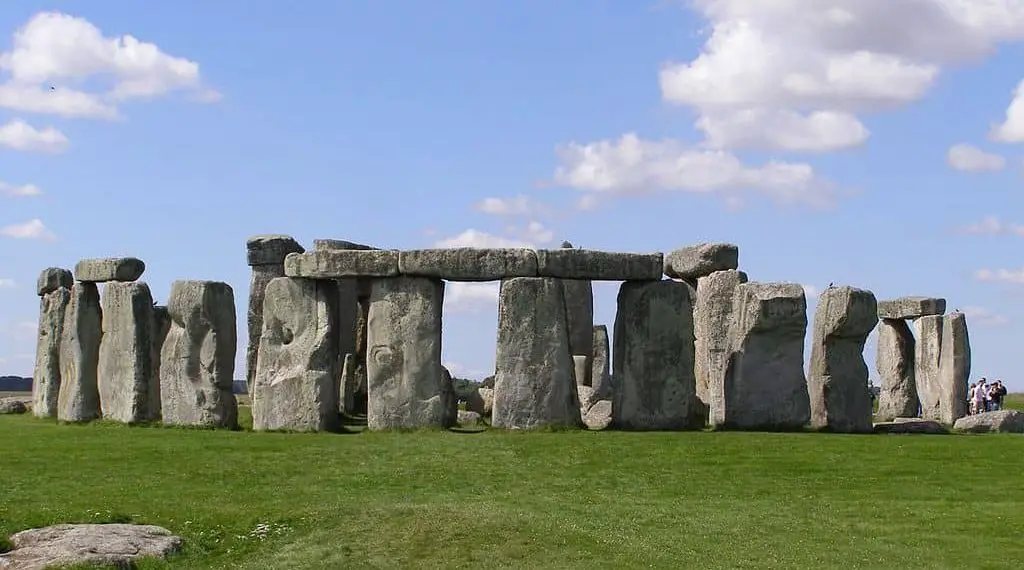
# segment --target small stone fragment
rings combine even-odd
[[[739,252],[737,245],[726,243],[702,243],[674,250],[664,257],[664,272],[668,277],[692,281],[708,276],[715,272],[738,269]]]
[[[915,319],[923,316],[942,315],[946,309],[946,300],[942,298],[934,298],[918,296],[912,297],[903,297],[891,300],[878,301],[878,318],[893,319]]]
[[[132,257],[106,258],[84,259],[77,263],[74,270],[74,276],[77,281],[84,282],[133,282],[140,279],[145,270],[145,264],[142,260]]]
[[[338,279],[356,277],[394,277],[399,275],[399,252],[395,250],[321,250],[298,254],[290,254],[285,260],[285,276],[313,279]]]
[[[474,282],[499,280],[504,278],[521,276],[532,277],[537,275],[537,252],[530,249],[461,247],[455,248],[425,249],[401,251],[399,255],[399,272],[403,275],[427,277],[452,281]]]
[[[563,279],[603,280],[608,281],[637,280],[661,280],[664,260],[662,253],[625,253],[580,249],[561,248],[537,250],[538,268],[538,275],[542,277],[553,277]]]
[[[43,270],[40,274],[37,280],[37,296],[43,296],[62,288],[70,290],[74,282],[73,273],[69,270],[56,267],[51,267]]]

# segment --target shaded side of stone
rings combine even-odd
[[[49,418],[57,416],[59,394],[61,382],[60,349],[67,307],[71,299],[71,293],[69,289],[61,287],[41,295],[32,389],[33,401],[33,412],[36,417]]]
[[[927,315],[914,320],[915,344],[915,358],[914,365],[916,386],[921,409],[921,418],[941,421],[940,403],[941,395],[939,372],[941,355],[944,319],[941,315]]]
[[[968,411],[967,402],[969,380],[971,368],[971,349],[966,317],[962,312],[952,312],[943,317],[942,337],[938,378],[939,404],[939,421],[951,426],[958,419],[967,415]]]
[[[143,282],[110,282],[105,285],[101,302],[103,335],[100,345],[98,372],[98,385],[103,418],[124,423],[135,423],[148,420],[152,407],[149,401],[150,393],[150,383],[158,380],[154,378],[151,354],[154,336],[152,295],[147,284]]]
[[[57,416],[60,421],[78,422],[96,419],[101,414],[97,375],[102,331],[102,314],[100,294],[96,283],[75,283],[71,290],[70,300],[66,312],[60,347],[61,384],[59,392]]]
[[[70,290],[75,282],[71,271],[63,268],[55,267],[50,267],[41,271],[37,281],[37,296],[43,296],[62,288]]]
[[[151,407],[148,415],[151,420],[158,420],[161,416],[162,399],[161,392],[161,353],[165,342],[171,329],[172,320],[167,307],[158,305],[153,307],[153,341],[151,353],[154,381],[150,383],[150,393],[148,399]]]
[[[919,410],[919,405],[914,366],[916,340],[906,320],[898,319],[881,319],[878,328],[876,363],[876,369],[881,381],[878,409],[876,415],[880,421],[890,421],[897,417],[917,417]]]
[[[283,262],[278,264],[268,264],[252,266],[248,301],[247,320],[248,342],[246,350],[246,373],[247,393],[251,395],[253,391],[253,384],[256,372],[256,364],[260,338],[263,328],[263,309],[266,288],[270,281],[276,278],[284,277]]]

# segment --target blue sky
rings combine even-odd
[[[135,255],[147,261],[145,279],[163,302],[174,279],[217,279],[233,284],[242,340],[248,289],[244,239],[256,233],[288,233],[309,247],[314,238],[340,238],[393,248],[429,247],[436,244],[557,246],[563,238],[585,247],[625,251],[665,251],[701,241],[729,241],[740,245],[740,265],[754,280],[797,282],[813,293],[831,282],[871,289],[880,299],[911,294],[943,296],[969,316],[974,372],[1024,390],[1016,355],[1024,335],[1024,194],[1021,189],[1024,110],[1008,113],[1020,80],[1024,11],[1007,1],[922,0],[912,10],[874,0],[820,2],[793,0],[754,7],[738,0],[573,3],[529,1],[474,2],[470,0],[311,2],[290,11],[271,1],[105,3],[78,1],[0,5],[0,291],[0,373],[31,374],[38,304],[33,281],[45,266],[71,267],[82,257]],[[483,377],[493,365],[496,314],[493,286],[450,286],[445,314],[445,358],[459,374]],[[595,320],[611,325],[617,284],[596,285]],[[874,369],[874,346],[865,352]]]

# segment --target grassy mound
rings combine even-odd
[[[167,563],[143,563],[143,568],[251,569],[332,568],[728,568],[1012,568],[1024,558],[1024,494],[1024,436],[843,436],[816,434],[694,433],[532,433],[278,434],[92,425],[59,425],[25,416],[0,418],[0,537],[25,528],[64,522],[131,521],[164,526],[186,538],[186,552]]]

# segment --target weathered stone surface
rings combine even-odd
[[[537,255],[535,250],[522,248],[483,248],[460,247],[456,248],[425,249],[401,251],[399,255],[399,272],[403,275],[429,277],[446,280],[471,282],[499,280],[503,278],[524,276],[532,277],[537,275]]]
[[[448,369],[441,365],[442,374],[441,399],[445,416],[442,418],[442,424],[448,426],[455,425],[458,421],[458,406],[459,400],[455,385],[454,378]]]
[[[596,398],[593,388],[583,385],[578,384],[577,387],[578,401],[579,399],[581,413],[585,415],[589,408],[600,398]]]
[[[941,315],[926,315],[915,320],[913,324],[916,339],[915,344],[915,380],[921,411],[921,418],[937,420],[941,419],[940,408],[941,394],[939,382],[939,374],[944,320]]]
[[[74,271],[74,276],[77,281],[84,282],[133,282],[140,279],[145,270],[145,264],[142,260],[132,257],[125,257],[121,258],[100,258],[80,260],[76,265]]]
[[[599,397],[603,399],[610,399],[612,393],[611,386],[610,363],[610,344],[606,325],[595,325],[593,329],[591,376],[591,386]]]
[[[592,360],[593,351],[594,304],[592,282],[587,280],[561,280],[565,302],[566,318],[568,333],[570,354],[583,356],[588,363]],[[590,369],[588,367],[581,378],[576,378],[579,383],[590,386],[593,382]]]
[[[489,416],[492,414],[494,399],[494,388],[479,387],[478,392],[482,401],[482,410],[481,414],[485,416]]]
[[[924,316],[941,315],[946,311],[946,300],[942,298],[934,298],[917,296],[878,301],[878,317],[888,319],[913,319]]]
[[[986,433],[990,432],[1011,433],[1024,433],[1024,412],[1017,410],[999,410],[961,417],[954,422],[954,430],[970,433]]]
[[[881,421],[889,421],[897,417],[916,417],[919,410],[918,395],[915,378],[914,360],[915,356],[915,338],[906,320],[899,319],[880,319],[877,341],[876,369],[881,380],[878,409],[876,415]]]
[[[738,246],[726,243],[701,243],[672,251],[664,256],[664,274],[672,278],[693,281],[718,271],[737,270],[739,258]]]
[[[302,253],[306,250],[291,236],[275,234],[251,236],[246,243],[248,266],[273,265],[282,265],[287,255],[291,253]]]
[[[457,423],[461,426],[474,426],[480,424],[481,420],[481,416],[478,412],[465,410],[457,410]]]
[[[374,281],[368,317],[368,341],[367,376],[368,400],[367,424],[370,430],[407,429],[451,426],[455,420],[450,411],[454,393],[450,376],[444,373],[441,363],[441,334],[444,283],[438,279],[405,276]]]
[[[10,397],[5,398],[0,398],[0,415],[12,415],[23,414],[27,412],[29,408],[24,401],[18,398]]]
[[[508,429],[530,429],[545,426],[582,426],[572,358],[569,349],[563,289],[557,279],[520,277],[503,280],[500,289],[495,383],[492,416],[492,426]]]
[[[22,531],[9,537],[15,549],[0,555],[0,568],[8,567],[12,570],[42,570],[57,567],[85,565],[121,568],[135,568],[138,560],[142,558],[165,558],[180,551],[183,545],[183,539],[173,535],[166,529],[158,526],[125,524],[61,524],[53,526]]]
[[[343,359],[340,386],[340,393],[339,397],[342,412],[349,415],[355,415],[355,393],[358,388],[358,378],[356,375],[356,366],[355,355],[351,353],[346,353]]]
[[[747,273],[735,270],[716,271],[697,280],[696,295],[696,304],[694,312],[696,401],[694,422],[703,425],[708,424],[713,393],[723,394],[722,382],[729,349],[729,326],[733,316],[733,296],[737,286],[748,281]]]
[[[284,277],[284,268],[283,263],[273,265],[257,265],[252,267],[248,302],[247,319],[248,342],[246,350],[246,380],[248,393],[252,395],[256,369],[256,364],[260,338],[263,327],[263,309],[266,288],[270,281],[276,278]]]
[[[71,298],[67,307],[60,348],[61,383],[59,392],[57,416],[59,420],[72,422],[87,421],[98,418],[101,414],[97,375],[102,331],[102,312],[100,295],[96,283],[75,283],[71,290]]]
[[[538,268],[538,275],[542,277],[553,277],[563,279],[604,280],[660,280],[663,272],[663,253],[626,253],[581,249],[562,248],[537,250]]]
[[[153,340],[151,353],[153,376],[154,381],[150,383],[148,401],[151,407],[147,416],[152,420],[160,419],[162,406],[160,373],[161,367],[161,354],[163,347],[171,328],[172,322],[167,306],[153,306]]]
[[[950,433],[947,428],[935,420],[925,420],[914,418],[896,418],[891,422],[882,422],[874,424],[873,432],[883,434],[920,434],[943,435]]]
[[[41,296],[34,370],[33,375],[33,412],[36,417],[51,418],[57,415],[59,393],[61,381],[60,358],[60,347],[67,307],[72,294],[68,288],[60,287]]]
[[[98,387],[103,418],[126,423],[135,423],[150,420],[149,414],[152,407],[149,401],[151,383],[159,380],[153,376],[152,357],[151,353],[154,333],[153,318],[153,301],[148,285],[143,282],[110,282],[105,286],[101,302],[103,335],[100,345],[98,369]]]
[[[864,347],[868,336],[878,322],[876,298],[872,292],[847,286],[826,288],[820,295],[815,314],[812,334],[811,357],[807,381],[811,412],[811,426],[817,429],[843,433],[871,433],[873,404],[868,381],[868,369],[863,356]]]
[[[378,249],[371,246],[346,240],[330,239],[315,239],[313,242],[313,249],[318,251],[323,250],[371,250]]]
[[[360,280],[355,278],[337,279],[338,299],[337,305],[338,313],[339,359],[344,359],[345,355],[350,353],[365,356],[365,351],[357,352],[357,331],[360,321]],[[368,246],[342,240],[314,240],[314,251],[359,250],[365,251],[375,249]],[[368,288],[364,296],[368,297],[370,292]],[[371,280],[364,280],[368,286]],[[356,368],[352,368],[353,375]],[[342,389],[346,388],[343,383]]]
[[[785,283],[751,283],[736,285],[733,303],[734,311],[729,330],[729,348],[721,385],[723,392],[717,392],[717,380],[711,395],[711,424],[721,428],[783,430],[800,429],[810,420],[810,404],[803,364],[804,342],[807,324],[805,292],[800,285]]]
[[[335,282],[327,280],[321,281],[285,277],[272,279],[266,289],[263,313],[263,331],[260,338],[252,400],[253,428],[259,430],[335,431],[340,428],[339,397],[340,372],[338,368],[336,318],[337,291]]]
[[[967,403],[968,385],[971,367],[971,349],[965,314],[958,312],[952,312],[943,317],[942,337],[938,378],[939,406],[937,419],[945,424],[952,425],[958,419],[967,415],[968,411]]]
[[[237,404],[232,388],[237,345],[235,308],[233,291],[230,285],[221,282],[190,280],[178,280],[172,284],[167,310],[172,322],[161,352],[159,381],[163,424],[178,425],[237,428]]]
[[[613,370],[615,385],[612,401],[613,423],[617,428],[632,430],[672,430],[692,427],[692,407],[695,400],[693,311],[687,286],[682,283],[666,280],[653,282],[625,282],[619,289],[614,330]]]
[[[395,250],[321,250],[298,254],[290,254],[285,260],[285,276],[313,279],[337,279],[359,277],[393,277],[399,275],[399,252]]]
[[[37,281],[37,295],[42,296],[56,291],[61,288],[70,290],[75,282],[71,271],[66,269],[55,267],[50,267],[41,271]]]
[[[591,430],[603,430],[607,428],[611,425],[613,418],[612,409],[613,411],[613,402],[610,400],[601,400],[594,402],[583,416],[583,420],[586,427]]]

